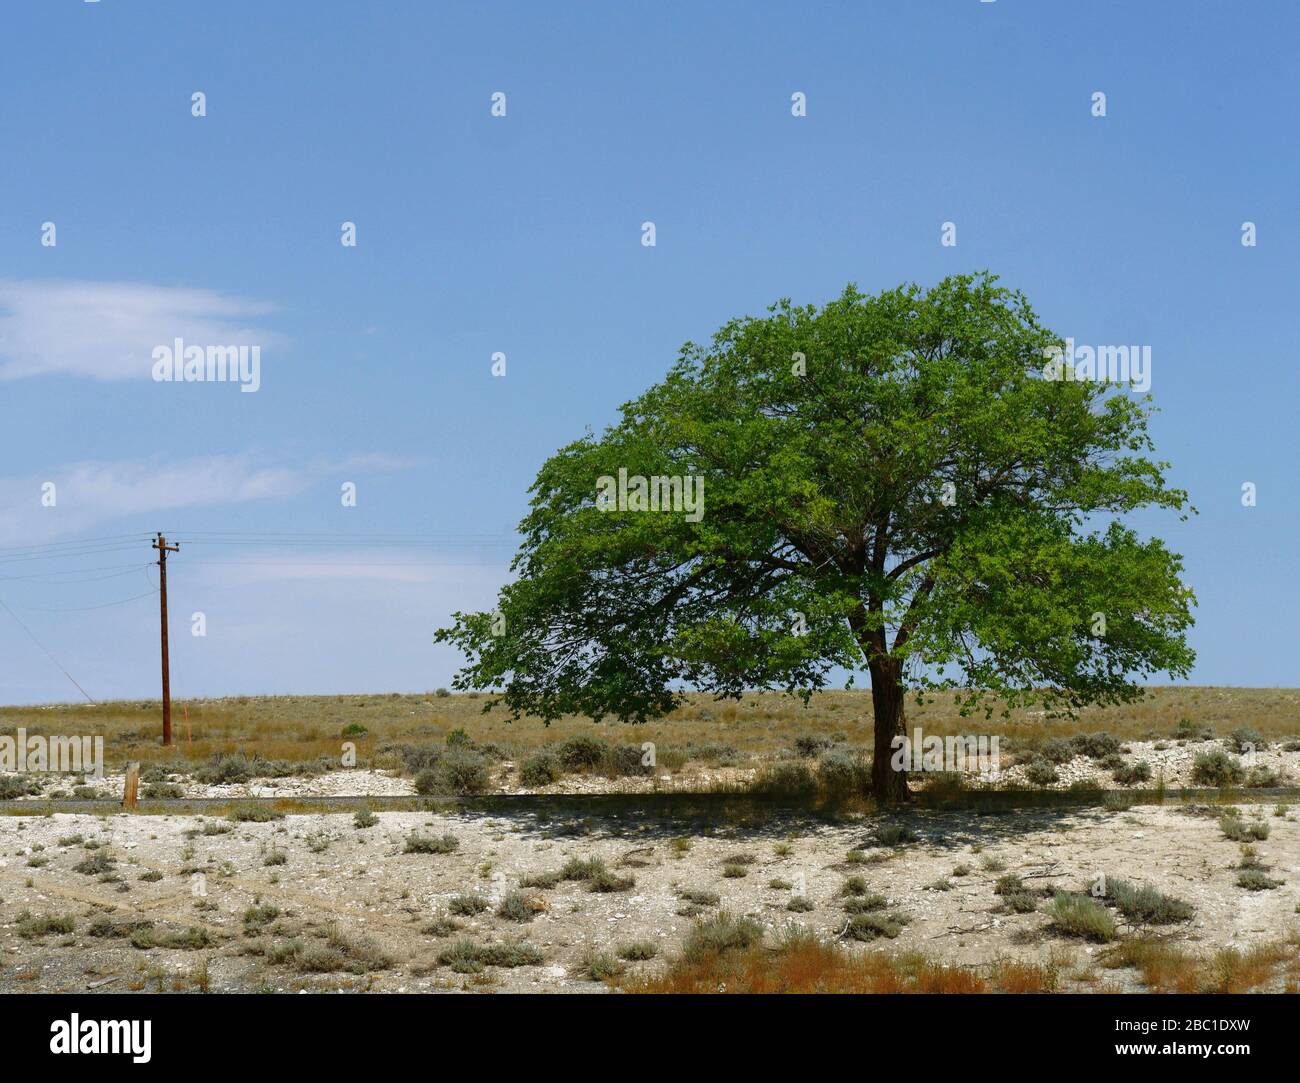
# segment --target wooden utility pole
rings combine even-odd
[[[169,672],[166,562],[168,552],[179,552],[180,545],[168,545],[164,536],[159,532],[152,547],[159,551],[159,561],[161,649],[162,701],[163,723],[163,746],[170,746],[172,742],[171,709]]]

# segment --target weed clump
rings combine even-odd
[[[1044,786],[1055,783],[1060,780],[1055,766],[1045,758],[1036,758],[1025,767],[1025,778],[1031,785]]]
[[[1112,904],[1133,924],[1148,925],[1171,924],[1190,920],[1194,912],[1193,906],[1185,901],[1162,893],[1150,885],[1135,885],[1118,878],[1106,877],[1104,900]]]
[[[1271,830],[1269,824],[1262,820],[1247,821],[1241,815],[1239,809],[1233,808],[1225,811],[1220,817],[1219,826],[1225,838],[1237,842],[1262,841],[1269,837]]]
[[[474,916],[483,912],[489,908],[489,902],[483,896],[472,893],[461,893],[451,898],[447,907],[450,913],[462,916]]]
[[[526,895],[518,891],[512,891],[503,898],[496,911],[497,916],[504,919],[522,923],[530,921],[545,910],[545,904],[536,896]]]
[[[17,915],[17,929],[20,936],[26,939],[37,939],[53,933],[70,934],[75,930],[75,919],[71,914],[34,916],[28,910],[24,910]]]
[[[541,749],[524,760],[519,771],[519,780],[522,785],[534,788],[545,786],[560,780],[564,773],[560,758],[550,749]]]
[[[1195,757],[1191,774],[1192,781],[1205,786],[1218,787],[1241,784],[1246,774],[1240,762],[1221,749],[1215,748],[1209,751],[1200,753]]]
[[[238,806],[231,810],[227,818],[233,822],[253,822],[260,823],[281,820],[285,818],[285,813],[279,809],[264,805],[248,805],[244,806]]]
[[[708,920],[697,924],[688,935],[682,949],[682,958],[692,962],[702,961],[708,957],[751,947],[762,940],[762,929],[754,920],[744,917],[735,917],[725,911]]]
[[[1122,785],[1131,785],[1151,780],[1152,774],[1151,769],[1147,761],[1140,761],[1130,764],[1122,763],[1112,770],[1112,779]]]
[[[466,795],[482,793],[488,788],[490,781],[487,758],[462,743],[452,743],[449,736],[447,748],[438,755],[435,763],[416,774],[415,789],[421,796],[456,795]]]
[[[890,939],[896,938],[902,930],[902,923],[895,916],[887,916],[877,913],[861,913],[853,916],[849,920],[845,935],[857,941],[872,941],[883,937]]]
[[[439,953],[438,960],[440,964],[450,967],[454,972],[467,974],[481,972],[486,965],[510,968],[540,964],[544,958],[542,952],[534,946],[526,943],[505,943],[480,945],[466,937],[455,941]]]
[[[414,833],[406,839],[403,852],[407,854],[447,854],[455,852],[459,847],[459,839],[448,832],[439,837],[425,837]]]
[[[1109,942],[1116,938],[1116,929],[1114,919],[1104,906],[1085,894],[1065,892],[1057,892],[1048,907],[1047,912],[1054,926],[1063,934],[1099,942]]]
[[[592,769],[600,765],[608,753],[608,748],[603,741],[584,735],[574,735],[562,742],[558,750],[558,758],[563,767],[571,771],[583,771]]]

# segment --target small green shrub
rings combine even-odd
[[[230,811],[227,818],[233,822],[255,822],[260,823],[281,820],[285,818],[285,813],[279,809],[265,805],[248,805],[244,806],[238,806]]]
[[[462,916],[474,916],[487,910],[489,906],[489,901],[480,895],[472,893],[462,893],[450,898],[447,907],[450,913]]]
[[[460,923],[449,917],[436,918],[424,926],[421,931],[426,935],[438,938],[444,938],[463,928]]]
[[[243,914],[244,933],[250,936],[259,934],[263,927],[269,924],[279,917],[281,910],[276,906],[270,904],[250,907]]]
[[[1276,788],[1283,784],[1282,776],[1275,768],[1260,765],[1250,769],[1244,783],[1247,788]]]
[[[1087,895],[1075,893],[1057,892],[1048,907],[1047,912],[1054,926],[1064,934],[1099,942],[1109,942],[1116,938],[1116,926],[1113,918],[1106,908]]]
[[[615,745],[607,749],[602,761],[603,770],[610,777],[628,777],[643,776],[652,773],[652,769],[643,762],[643,751],[639,745]]]
[[[478,957],[485,965],[506,968],[540,965],[544,960],[543,952],[533,945],[525,943],[498,943],[481,946],[478,950]]]
[[[537,916],[539,910],[529,898],[519,891],[511,891],[503,898],[496,911],[497,916],[507,920],[518,922],[525,922],[530,921]]]
[[[487,759],[477,752],[458,744],[453,744],[449,735],[448,747],[438,758],[434,765],[423,770],[415,778],[415,790],[423,796],[445,795],[467,795],[481,793],[488,789],[490,781]]]
[[[735,917],[725,912],[721,912],[711,919],[697,924],[688,935],[682,949],[683,958],[688,962],[695,963],[729,951],[749,948],[762,940],[762,929],[754,920],[744,917]]]
[[[1254,840],[1261,841],[1268,838],[1271,830],[1269,824],[1262,820],[1246,821],[1237,809],[1225,811],[1220,817],[1219,825],[1224,837],[1232,841],[1243,842]]]
[[[862,941],[872,941],[883,937],[891,939],[896,938],[902,930],[902,926],[895,918],[876,913],[860,913],[850,917],[845,934],[855,940]]]
[[[1054,765],[1044,758],[1038,758],[1031,761],[1025,768],[1025,778],[1031,785],[1044,786],[1055,783],[1060,780]]]
[[[113,869],[115,862],[107,849],[98,849],[93,851],[73,866],[73,870],[84,875],[99,875],[107,873]]]
[[[571,771],[583,771],[593,769],[600,765],[607,755],[608,747],[603,741],[584,735],[573,735],[560,744],[558,752],[558,758],[565,768]]]
[[[422,836],[413,833],[406,839],[403,852],[407,854],[447,854],[455,852],[459,847],[459,839],[448,832],[437,838]]]
[[[26,939],[37,939],[53,933],[70,934],[75,931],[75,919],[71,914],[34,916],[26,909],[17,914],[17,930],[20,936]]]
[[[1009,873],[998,877],[993,890],[996,895],[1009,895],[1027,890],[1024,885],[1020,876],[1016,874]]]
[[[881,847],[896,848],[918,841],[914,831],[906,825],[894,823],[895,824],[880,824],[875,831],[875,840],[877,845]]]
[[[846,914],[859,914],[876,912],[887,908],[888,904],[887,900],[882,894],[870,893],[865,895],[848,897],[843,904],[843,909]]]
[[[827,791],[834,794],[846,794],[864,792],[870,787],[870,763],[860,754],[844,748],[833,748],[823,753],[818,762],[818,777]]]
[[[1179,720],[1174,732],[1174,737],[1181,740],[1192,741],[1208,740],[1214,738],[1214,729],[1212,725],[1200,723],[1195,723],[1188,719],[1184,718]]]
[[[1097,760],[1101,760],[1120,752],[1121,742],[1113,736],[1105,732],[1076,734],[1069,739],[1070,747],[1075,754]]]
[[[1229,755],[1221,749],[1216,748],[1206,752],[1198,753],[1195,757],[1191,774],[1192,781],[1201,785],[1213,787],[1221,787],[1229,785],[1239,785],[1244,779],[1244,770],[1240,762]]]
[[[1046,760],[1050,764],[1059,765],[1069,762],[1076,754],[1068,739],[1063,737],[1052,737],[1043,742],[1039,747],[1036,754],[1033,758]]]
[[[1112,771],[1112,779],[1122,785],[1131,785],[1151,780],[1152,774],[1150,765],[1145,761],[1138,761],[1131,764],[1122,763]]]
[[[618,876],[606,868],[602,863],[586,880],[588,891],[595,893],[613,893],[626,891],[635,886],[635,879],[630,876]]]
[[[1126,881],[1108,876],[1105,880],[1105,901],[1113,903],[1129,922],[1136,924],[1171,924],[1190,920],[1194,912],[1193,906],[1185,901],[1162,893],[1149,885],[1134,885]]]
[[[1249,727],[1238,727],[1223,741],[1229,750],[1238,754],[1244,754],[1250,750],[1259,751],[1269,748],[1269,743],[1259,731]]]
[[[563,769],[560,758],[550,749],[541,749],[525,759],[519,769],[519,779],[521,784],[533,788],[545,786],[560,780],[563,776]]]
[[[610,981],[622,975],[625,968],[615,957],[606,952],[591,952],[584,958],[584,967],[588,975],[592,980],[600,982]]]
[[[1273,879],[1260,870],[1256,869],[1245,869],[1238,873],[1237,881],[1238,886],[1250,891],[1268,890],[1280,886],[1284,881]]]
[[[794,744],[794,750],[799,757],[812,758],[832,746],[833,742],[824,735],[816,734],[804,734],[796,737]]]
[[[813,795],[817,789],[817,781],[808,765],[800,760],[785,760],[767,765],[752,785],[757,793],[790,798],[801,798]]]
[[[1027,890],[1023,890],[1009,893],[1002,896],[1002,901],[1005,906],[1016,913],[1029,913],[1035,911],[1038,905],[1038,896]]]
[[[561,871],[554,871],[528,875],[521,877],[519,882],[521,887],[526,888],[552,889],[565,879]]]

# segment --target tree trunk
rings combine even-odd
[[[882,804],[894,804],[910,801],[910,793],[907,783],[906,760],[903,770],[895,770],[892,764],[895,754],[893,737],[905,734],[904,704],[905,692],[901,682],[901,665],[897,660],[886,657],[869,663],[874,717],[874,756],[872,774],[872,790],[874,798]]]

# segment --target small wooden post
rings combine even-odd
[[[133,809],[137,805],[140,764],[137,760],[127,763],[124,787],[124,792],[122,804],[124,808]]]

